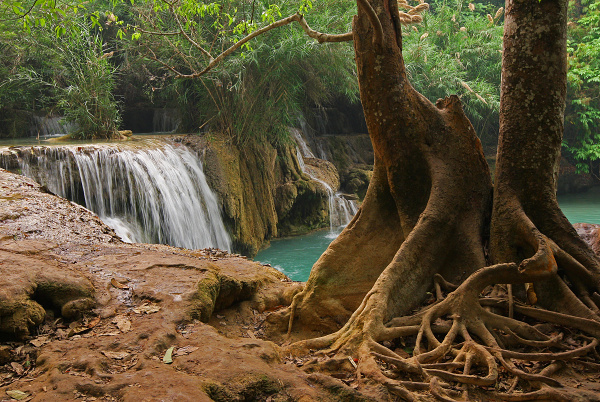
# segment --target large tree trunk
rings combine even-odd
[[[386,385],[389,391],[411,401],[415,390],[428,383],[430,393],[442,400],[450,400],[437,378],[466,385],[492,386],[501,381],[499,364],[515,383],[527,381],[532,393],[494,395],[500,400],[569,399],[574,390],[558,391],[547,387],[561,385],[548,376],[560,366],[553,364],[536,373],[520,370],[504,345],[545,349],[557,346],[557,339],[514,317],[516,313],[534,319],[572,327],[600,339],[598,261],[561,213],[556,200],[556,177],[562,134],[566,71],[566,0],[507,0],[501,115],[501,135],[492,210],[490,174],[479,142],[455,95],[437,102],[435,106],[414,90],[407,80],[402,57],[400,18],[397,0],[359,0],[359,14],[354,21],[354,43],[362,103],[375,153],[375,172],[360,212],[314,266],[304,291],[298,294],[284,317],[288,319],[288,333],[297,338],[342,327],[332,334],[291,344],[288,353],[305,353],[312,349],[324,349],[332,359],[323,368],[338,370],[351,358],[358,361],[357,380],[363,376]],[[584,336],[582,348],[562,353],[519,353],[518,360],[550,360],[580,356],[594,349],[599,340],[587,344]],[[514,301],[512,286],[527,290],[530,303],[539,298],[547,310],[529,307]],[[436,303],[408,316],[435,286]],[[414,344],[413,357],[404,359],[390,345]],[[487,266],[485,251],[488,232],[494,265]],[[444,279],[461,282],[458,288]]]
[[[567,0],[545,0],[538,2],[523,0],[509,0],[507,4],[505,23],[502,85],[501,90],[500,131],[491,238],[491,254],[494,262],[520,262],[539,253],[535,259],[543,264],[559,262],[556,268],[565,272],[577,292],[593,311],[584,308],[556,275],[549,276],[530,290],[530,297],[538,298],[545,307],[572,314],[597,317],[598,307],[590,300],[590,294],[598,290],[598,260],[591,250],[579,237],[558,206],[556,195],[556,184],[563,130],[563,118],[566,95],[566,52]],[[554,243],[561,251],[544,250],[547,242]],[[572,267],[578,263],[586,269]]]
[[[375,154],[375,172],[363,204],[356,217],[314,266],[304,291],[296,297],[292,310],[294,328],[300,331],[299,337],[307,336],[306,330],[330,331],[339,328],[358,307],[369,289],[381,289],[380,297],[376,297],[380,319],[385,320],[408,312],[423,301],[436,273],[461,281],[478,268],[485,265],[484,244],[491,203],[491,178],[480,143],[472,126],[464,114],[459,99],[454,96],[437,102],[435,106],[412,88],[406,77],[402,54],[401,31],[397,2],[392,0],[375,0],[370,2],[381,24],[381,40],[376,39],[376,32],[366,12],[361,12],[354,22],[354,42],[362,103]]]

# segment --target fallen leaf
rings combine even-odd
[[[130,331],[131,329],[131,321],[127,319],[127,317],[123,315],[118,315],[120,316],[115,317],[113,321],[112,321],[117,327],[121,332],[125,333]]]
[[[130,353],[122,351],[120,352],[104,351],[100,352],[107,357],[110,358],[120,360],[124,359],[130,356]]]
[[[90,320],[87,324],[86,327],[90,329],[94,327],[99,324],[101,320],[100,316],[96,316]]]
[[[74,322],[69,325],[70,329],[67,336],[71,337],[75,335],[84,333],[84,332],[88,331],[100,323],[101,319],[100,316],[95,316],[86,323],[80,322]]]
[[[67,335],[68,337],[72,337],[75,335],[80,334],[91,329],[86,326],[80,325],[79,326],[75,326],[71,328]]]
[[[138,314],[149,314],[157,312],[161,309],[160,308],[159,305],[153,304],[145,303],[133,309],[134,312]]]
[[[25,370],[23,366],[20,364],[16,362],[10,362],[11,366],[16,373],[16,374],[20,376],[20,375],[24,374]]]
[[[111,332],[98,334],[98,336],[114,336],[119,335],[122,333],[119,331],[114,331],[116,332]]]
[[[122,289],[128,289],[130,288],[126,285],[119,282],[114,278],[111,279],[111,283],[115,288]]]
[[[163,357],[163,363],[169,364],[173,362],[173,361],[172,357],[174,348],[173,346],[168,349]]]
[[[248,334],[250,338],[255,339],[257,339],[255,335],[254,336],[254,332],[249,329],[247,330],[247,334]]]
[[[49,337],[45,336],[41,336],[34,339],[30,340],[30,342],[33,346],[38,347],[40,347],[50,342],[50,341]]]
[[[178,348],[176,352],[175,350],[174,356],[181,356],[189,354],[199,349],[199,347],[191,346],[184,346],[186,347]]]
[[[22,400],[30,396],[29,395],[29,394],[25,392],[19,390],[15,390],[9,391],[7,389],[6,394],[9,396],[14,399],[18,400]]]

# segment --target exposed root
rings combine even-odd
[[[385,385],[389,392],[405,400],[418,400],[420,392],[425,392],[441,401],[454,401],[462,389],[464,398],[471,387],[499,387],[507,392],[491,392],[490,395],[508,401],[543,400],[572,400],[574,389],[563,389],[563,385],[551,376],[562,367],[561,363],[594,355],[599,343],[600,325],[597,321],[527,306],[510,298],[482,297],[481,292],[499,279],[511,284],[535,283],[536,278],[555,275],[556,268],[551,266],[552,260],[542,253],[537,253],[524,264],[499,264],[481,269],[472,275],[460,286],[444,297],[444,290],[456,288],[437,275],[434,281],[437,302],[410,316],[392,318],[384,327],[367,319],[367,305],[369,298],[378,297],[377,292],[370,292],[346,325],[334,334],[293,344],[290,350],[321,349],[321,356],[339,359],[343,356],[350,356],[357,362],[356,375],[363,387],[370,381]],[[524,320],[531,318],[556,325],[543,332]],[[564,343],[563,325],[590,335],[570,335],[569,344]],[[407,356],[400,345],[413,345],[412,356]],[[547,253],[554,248],[551,242],[547,242]],[[501,315],[502,310],[508,312],[508,316]],[[320,362],[321,368],[328,366]],[[543,270],[539,267],[548,263]]]

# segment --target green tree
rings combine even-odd
[[[438,100],[435,105],[415,90],[409,81],[402,50],[403,38],[402,26],[423,21],[420,15],[428,5],[411,5],[393,0],[360,0],[350,34],[325,35],[310,29],[304,16],[310,3],[300,3],[300,12],[279,19],[280,8],[271,5],[264,12],[264,22],[246,30],[248,20],[236,23],[231,14],[206,4],[176,0],[157,2],[153,18],[171,18],[174,30],[155,34],[182,37],[204,56],[202,66],[181,71],[172,66],[169,58],[153,58],[181,78],[196,79],[210,73],[227,57],[243,48],[252,38],[297,22],[308,35],[322,42],[353,40],[361,100],[375,154],[374,174],[360,211],[314,266],[304,290],[295,297],[291,307],[269,319],[275,326],[279,317],[291,336],[308,339],[287,345],[285,353],[308,353],[315,349],[323,350],[326,361],[307,368],[342,370],[347,359],[357,363],[363,387],[376,384],[370,391],[393,394],[412,401],[419,390],[426,390],[440,400],[451,400],[452,384],[462,384],[469,400],[470,386],[488,386],[486,398],[504,400],[598,398],[584,390],[563,386],[550,376],[559,365],[553,364],[524,371],[513,360],[558,360],[590,353],[600,339],[600,260],[578,236],[557,206],[555,174],[559,163],[566,93],[567,61],[566,42],[567,0],[508,0],[506,9],[500,109],[500,136],[495,188],[479,141],[456,95]],[[210,16],[211,25],[226,37],[225,25],[238,27],[241,41],[209,42],[194,40],[195,20],[204,13]],[[509,348],[546,349],[557,344],[554,332],[566,327],[588,335],[575,336],[590,343],[566,352],[516,353]],[[494,386],[503,379],[502,372],[525,385],[524,392],[497,393]],[[409,346],[413,356],[405,357],[393,350],[392,344]],[[418,309],[433,288],[438,298],[425,308]],[[327,336],[309,338],[325,331],[334,331]],[[536,328],[535,321],[550,324]]]
[[[76,138],[108,138],[116,136],[120,120],[118,106],[113,95],[115,84],[115,68],[109,61],[113,53],[107,50],[99,33],[94,31],[89,20],[72,21],[69,31],[57,38],[48,37],[48,31],[43,30],[36,33],[35,48],[51,55],[56,64],[49,67],[50,72],[25,66],[8,80],[7,87],[27,88],[30,93],[49,93],[49,103],[61,112],[67,122],[75,124],[76,130],[71,135]]]
[[[568,51],[569,71],[568,70],[569,95],[565,120],[565,147],[568,155],[576,161],[576,165],[579,171],[594,174],[596,178],[600,180],[600,174],[598,160],[600,160],[600,1],[592,1],[584,8],[580,8],[575,12],[570,23]]]
[[[250,140],[268,140],[275,143],[287,138],[287,127],[297,124],[298,119],[312,108],[321,106],[339,95],[354,99],[359,95],[350,48],[348,44],[320,46],[302,32],[291,27],[284,27],[259,36],[211,67],[211,75],[200,74],[209,58],[208,53],[226,49],[257,29],[262,22],[272,21],[275,17],[296,9],[298,4],[283,4],[281,8],[270,7],[267,3],[257,3],[249,7],[244,3],[228,1],[220,4],[218,9],[209,4],[194,8],[194,2],[173,3],[171,7],[156,8],[153,2],[138,2],[134,11],[139,25],[130,51],[141,54],[144,65],[153,75],[151,83],[152,97],[178,98],[184,109],[194,115],[189,128],[200,127],[227,134],[235,143],[242,144]],[[340,7],[341,2],[327,2],[319,6],[318,21],[332,29],[348,29],[347,21],[353,8]],[[161,35],[149,35],[148,32],[177,32],[179,25],[189,28],[189,36]],[[169,76],[184,78],[173,83]],[[138,69],[134,61],[131,69]]]
[[[430,11],[424,15],[423,23],[404,28],[404,56],[408,77],[415,88],[432,102],[451,94],[458,94],[463,103],[466,113],[482,141],[491,143],[497,140],[502,39],[502,26],[503,8],[493,8],[489,6],[458,1],[432,1]]]

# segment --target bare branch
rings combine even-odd
[[[147,52],[147,54],[150,59],[155,61],[160,64],[164,67],[173,72],[177,77],[186,76],[175,69],[175,68],[168,64],[158,58],[152,49],[147,46],[145,46],[149,54]]]
[[[195,47],[199,50],[206,56],[209,58],[209,66],[211,62],[212,64],[213,59],[212,55],[207,51],[200,45],[195,41],[186,33],[180,20],[175,11],[173,3],[170,3],[164,0],[169,6],[169,8],[175,19],[180,30],[180,32],[185,38],[187,40]]]
[[[294,22],[298,22],[306,34],[320,43],[329,42],[341,42],[353,40],[353,32],[341,34],[328,34],[316,31],[310,27],[302,14],[296,13],[280,20],[274,22],[266,26],[251,33],[235,43],[221,53],[215,58],[205,49],[193,39],[190,35],[186,33],[180,18],[175,14],[175,2],[163,1],[168,6],[170,11],[173,15],[180,30],[171,32],[164,32],[150,31],[139,28],[135,28],[140,32],[152,35],[165,36],[172,36],[181,35],[194,47],[200,51],[209,58],[208,65],[201,71],[196,71],[189,74],[184,74],[178,71],[173,67],[158,59],[153,51],[151,59],[155,60],[175,74],[177,78],[197,78],[209,72],[227,57],[252,39],[273,29],[287,25]]]
[[[298,21],[301,26],[307,35],[312,38],[316,39],[319,43],[328,42],[340,42],[349,41],[353,40],[353,33],[349,32],[344,34],[327,34],[316,31],[309,27],[303,15],[301,15]]]
[[[32,13],[32,11],[37,4],[39,0],[35,0],[31,6],[25,13],[14,18],[1,19],[0,22],[12,21],[22,19]]]

